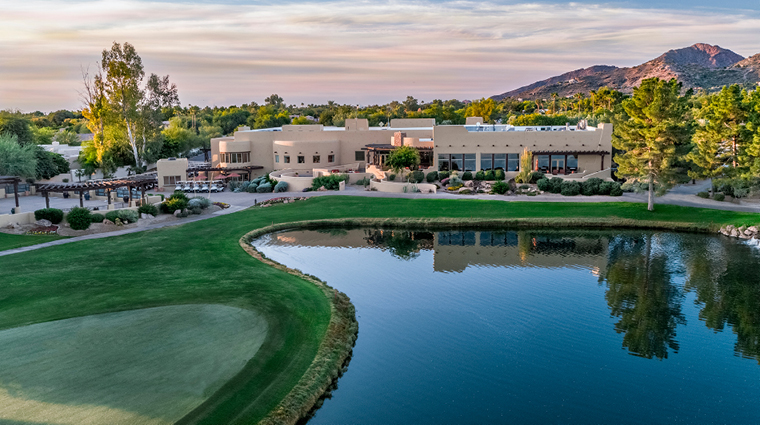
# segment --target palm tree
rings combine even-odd
[[[552,114],[556,114],[556,102],[558,97],[558,93],[554,92],[555,93],[551,93],[552,101]]]

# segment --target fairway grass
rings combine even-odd
[[[17,235],[2,233],[0,233],[0,251],[34,245],[61,239],[66,237],[55,235]]]
[[[341,332],[351,332],[351,326],[335,327],[337,293],[296,274],[257,260],[238,244],[242,236],[255,229],[309,220],[386,219],[387,225],[401,225],[405,222],[453,225],[523,226],[642,227],[715,232],[723,224],[748,225],[760,222],[757,214],[663,205],[657,205],[655,212],[648,212],[645,205],[621,202],[587,203],[506,202],[468,199],[456,200],[324,196],[294,203],[255,208],[179,226],[44,248],[28,252],[0,257],[0,329],[94,314],[181,304],[219,304],[258,312],[269,325],[268,334],[255,356],[231,379],[178,423],[254,423],[268,417],[288,417],[315,398],[306,389],[319,387],[332,377],[336,365],[327,365],[329,359],[339,360],[337,356],[317,357],[325,342]],[[340,306],[344,318],[354,313],[349,304]],[[304,374],[320,384],[310,387],[304,384]],[[315,370],[315,358],[325,363]],[[353,224],[361,224],[362,220],[352,220]]]
[[[173,424],[199,405],[242,369],[263,343],[267,332],[267,326],[262,316],[252,311],[221,305],[178,305],[95,315],[49,322],[0,331],[0,420],[30,423],[108,424]]]

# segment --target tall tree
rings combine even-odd
[[[750,113],[749,103],[745,101],[747,95],[737,84],[724,88],[719,93],[707,96],[697,115],[701,123],[696,127],[693,139],[694,147],[687,157],[699,168],[688,173],[693,178],[712,178],[737,175],[748,167],[741,166],[745,164],[745,146],[752,141],[752,135],[746,124]]]
[[[676,164],[680,156],[685,155],[689,151],[690,124],[687,115],[688,91],[685,96],[680,95],[682,86],[677,80],[664,81],[658,78],[644,79],[639,87],[635,87],[631,98],[625,100],[622,105],[628,119],[616,119],[612,141],[613,147],[623,152],[613,157],[618,166],[617,176],[625,178],[641,179],[648,182],[648,211],[654,211],[655,183],[660,186],[659,194],[662,194],[685,175],[685,170]]]
[[[484,122],[491,122],[491,117],[496,107],[495,100],[488,98],[490,99],[481,98],[480,100],[474,101],[466,108],[465,115],[467,117],[479,117],[483,118]]]
[[[32,144],[20,145],[18,141],[18,137],[9,133],[0,134],[0,175],[11,176],[16,176],[24,178],[33,178],[36,174],[36,151],[38,147]]]
[[[16,136],[18,144],[22,145],[33,144],[34,142],[34,135],[31,128],[29,119],[24,116],[19,112],[2,111],[4,112],[0,112],[0,134],[8,133],[8,134]]]

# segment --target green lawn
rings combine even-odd
[[[48,242],[59,239],[64,238],[63,236],[51,235],[13,235],[4,233],[0,233],[0,250],[4,250],[18,248]]]
[[[500,219],[511,218],[610,218],[701,224],[758,224],[760,215],[755,214],[659,205],[654,213],[647,212],[645,204],[617,203],[556,203],[380,198],[350,197],[317,197],[293,204],[253,209],[179,226],[103,239],[89,240],[0,257],[0,329],[92,314],[166,305],[195,303],[220,304],[255,310],[264,315],[270,327],[265,341],[257,354],[242,371],[204,404],[186,417],[181,423],[253,423],[268,413],[294,386],[312,361],[330,320],[330,305],[321,289],[299,278],[268,266],[250,257],[239,245],[239,238],[250,230],[273,224],[295,221],[352,217],[392,217]],[[12,243],[2,238],[0,249],[8,249]]]

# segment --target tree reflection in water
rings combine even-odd
[[[427,232],[420,232],[401,230],[373,229],[365,229],[365,239],[369,245],[386,249],[394,256],[407,261],[418,257],[421,249],[432,249],[433,245],[433,233]]]
[[[633,355],[649,358],[667,359],[669,350],[677,353],[679,346],[676,337],[676,328],[678,324],[686,324],[681,309],[683,293],[672,281],[669,253],[652,245],[657,243],[655,235],[644,235],[643,237],[621,236],[610,239],[607,268],[599,279],[607,284],[606,299],[612,315],[621,319],[615,324],[615,331],[623,334],[623,347],[628,349]]]

